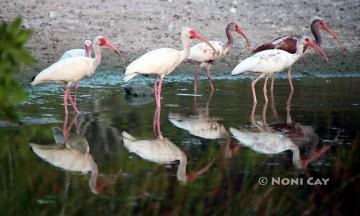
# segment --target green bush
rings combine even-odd
[[[20,102],[26,98],[26,94],[23,90],[21,86],[17,81],[15,75],[24,65],[29,64],[34,62],[33,58],[24,46],[26,42],[29,38],[31,34],[30,30],[23,29],[21,26],[21,18],[16,18],[12,23],[8,23],[4,21],[0,25],[0,118],[4,118],[13,120],[18,118],[16,111],[16,109]]]

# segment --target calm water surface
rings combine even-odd
[[[122,85],[98,86],[92,88],[80,86],[77,101],[81,113],[78,117],[71,112],[65,120],[62,103],[62,86],[46,86],[29,90],[30,97],[21,108],[22,119],[20,124],[11,124],[1,121],[0,174],[1,191],[0,208],[3,215],[131,215],[197,215],[212,214],[216,215],[269,214],[352,213],[358,211],[359,201],[352,194],[359,190],[359,158],[360,118],[359,105],[360,79],[332,78],[328,79],[302,79],[294,82],[295,92],[290,96],[287,80],[276,81],[274,96],[268,103],[264,103],[261,90],[258,85],[258,104],[253,106],[249,80],[215,80],[216,90],[212,95],[206,80],[200,82],[198,94],[193,96],[192,82],[164,82],[162,108],[159,112],[160,123],[154,133],[153,124],[155,103],[152,97],[126,98]],[[64,145],[64,133],[68,140]]]

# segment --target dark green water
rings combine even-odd
[[[154,140],[153,121],[155,104],[151,97],[129,102],[121,85],[93,88],[79,87],[78,104],[81,114],[76,119],[71,111],[67,122],[76,122],[78,127],[72,127],[70,132],[82,141],[67,147],[55,143],[52,127],[62,128],[64,123],[61,87],[45,87],[39,90],[29,90],[30,98],[21,106],[22,123],[10,125],[2,120],[0,130],[1,139],[0,156],[0,203],[1,215],[131,215],[209,215],[269,214],[352,213],[359,212],[359,201],[354,194],[360,191],[359,177],[360,101],[360,79],[333,78],[329,79],[302,79],[294,82],[295,91],[289,104],[289,88],[286,80],[276,81],[274,99],[264,104],[259,81],[258,100],[254,117],[255,121],[251,122],[251,114],[253,107],[249,80],[215,80],[217,91],[211,96],[207,81],[200,81],[199,97],[187,96],[193,93],[191,82],[165,82],[160,117],[162,135],[181,156],[181,160],[160,164],[144,159],[124,146],[122,135],[123,130],[140,140]],[[53,150],[50,161],[57,160],[73,168],[89,159],[97,169],[99,174],[96,179],[89,169],[83,172],[69,171],[56,167],[37,156],[30,147],[30,143],[50,146],[47,150]],[[230,127],[255,136],[261,147],[260,134],[269,134],[264,143],[272,143],[267,154],[260,147],[248,146],[235,138],[229,131]],[[293,152],[285,149],[272,154],[268,153],[283,146],[286,141],[273,139],[273,135],[283,137],[300,151],[300,166],[293,163]],[[147,142],[147,147],[140,148],[153,155],[172,158],[156,148],[157,144]],[[326,185],[309,185],[308,178],[315,180],[329,179]],[[66,149],[78,155],[72,159],[67,158]],[[259,177],[266,177],[268,181],[264,186],[259,183]],[[302,179],[303,183],[287,183],[288,179],[297,180]],[[179,167],[187,169],[184,175],[178,175]],[[271,181],[283,178],[282,185]],[[65,150],[58,154],[56,150]]]

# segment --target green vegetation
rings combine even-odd
[[[21,18],[16,18],[12,23],[8,23],[4,21],[0,24],[0,118],[17,119],[16,108],[21,101],[26,98],[26,93],[22,89],[21,85],[16,81],[15,76],[16,72],[20,70],[24,65],[29,64],[34,62],[33,57],[29,53],[24,46],[26,42],[29,38],[31,34],[30,30],[23,29],[21,26]]]

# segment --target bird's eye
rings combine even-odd
[[[99,41],[99,45],[102,46],[106,44],[107,44],[107,40],[104,38],[100,38]]]
[[[195,37],[196,36],[196,32],[193,30],[192,30],[188,33],[190,33],[190,37],[191,39]]]
[[[311,40],[308,38],[306,38],[305,41],[308,42]]]
[[[320,26],[324,26],[324,23],[322,22],[320,22]]]

